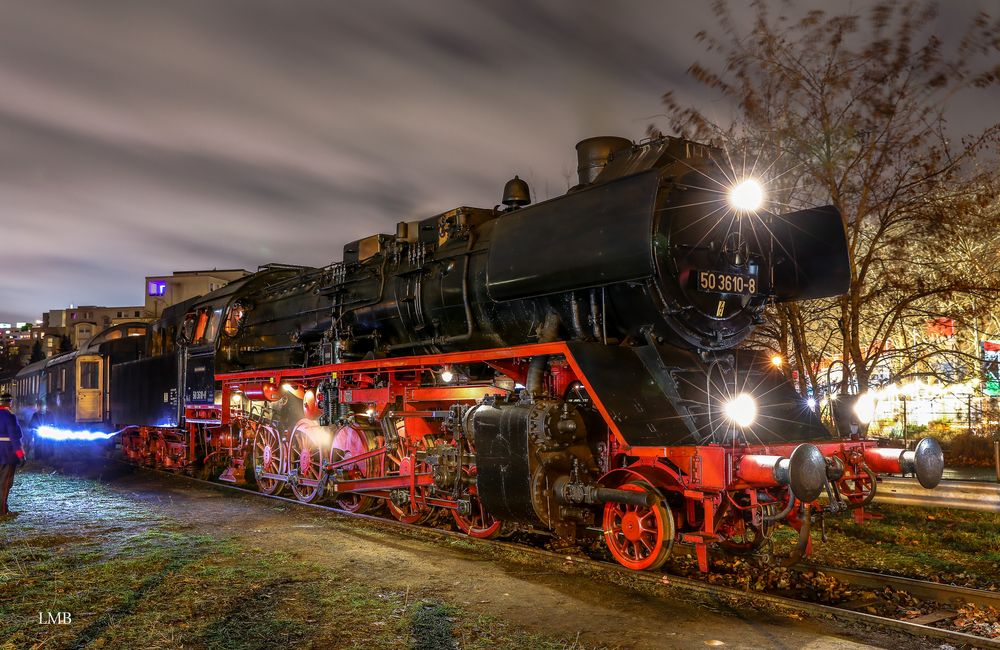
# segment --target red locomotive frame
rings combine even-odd
[[[449,433],[446,423],[454,405],[479,403],[486,395],[504,395],[511,390],[491,384],[444,384],[433,380],[443,367],[481,362],[517,383],[524,383],[530,358],[545,354],[554,360],[547,376],[549,394],[562,396],[574,382],[581,382],[608,429],[602,487],[647,493],[652,496],[645,504],[606,502],[599,529],[616,560],[631,569],[659,567],[675,541],[694,544],[701,570],[708,571],[708,546],[718,542],[736,551],[757,548],[777,521],[786,521],[801,532],[793,560],[809,552],[809,511],[820,502],[803,503],[803,517],[789,488],[780,479],[782,465],[799,445],[793,443],[750,445],[629,446],[564,341],[485,350],[369,360],[311,367],[233,373],[216,376],[221,383],[221,407],[189,409],[186,434],[175,429],[135,428],[122,435],[126,455],[138,462],[176,468],[196,465],[227,466],[221,479],[243,483],[249,464],[260,490],[273,494],[287,484],[301,501],[310,501],[331,492],[341,507],[358,513],[382,500],[396,519],[413,524],[422,521],[435,509],[450,511],[460,529],[476,537],[494,537],[503,527],[477,500],[474,461],[461,465],[453,492],[435,489],[435,468],[426,457],[438,445],[471,445]],[[874,493],[875,472],[901,472],[902,450],[878,450],[873,440],[839,439],[815,444],[828,464],[840,467],[832,486],[861,522],[864,508]],[[280,431],[266,418],[267,404],[288,397],[302,400],[304,418],[290,431]],[[321,383],[335,378],[340,386],[338,407],[348,416],[339,427],[319,427]],[[206,458],[196,459],[199,444],[208,451]],[[474,449],[462,448],[473,459]]]

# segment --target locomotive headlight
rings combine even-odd
[[[747,212],[753,212],[761,208],[765,198],[763,186],[758,181],[751,179],[745,179],[730,189],[729,196],[729,201],[732,207],[738,211]]]
[[[440,375],[441,380],[445,383],[450,383],[454,378],[454,374],[450,367],[446,366],[442,371]]]
[[[858,396],[854,406],[854,411],[860,423],[865,424],[869,423],[874,418],[876,405],[874,396],[870,393],[865,393]]]
[[[724,404],[723,409],[725,417],[735,424],[741,427],[746,427],[753,423],[757,414],[757,409],[755,401],[750,395],[743,393],[731,399]]]

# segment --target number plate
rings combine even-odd
[[[696,275],[696,288],[700,291],[714,293],[727,293],[743,295],[752,295],[758,292],[758,281],[756,277],[751,275],[724,273],[712,271],[698,271]]]

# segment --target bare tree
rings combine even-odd
[[[963,138],[952,138],[945,114],[955,98],[1000,83],[1000,22],[982,13],[972,21],[959,41],[947,46],[927,29],[937,15],[935,5],[891,0],[872,6],[865,15],[833,15],[817,10],[794,22],[772,16],[766,1],[753,3],[754,21],[748,33],[740,29],[727,3],[716,2],[717,31],[697,36],[723,63],[718,71],[697,63],[689,71],[697,80],[724,95],[738,110],[733,124],[716,125],[697,109],[681,105],[670,91],[663,97],[671,128],[689,137],[722,139],[741,174],[750,168],[770,178],[777,207],[833,203],[845,217],[852,278],[850,292],[836,300],[775,307],[770,334],[777,349],[790,353],[803,380],[816,385],[823,357],[842,359],[861,390],[867,389],[876,373],[905,374],[952,350],[929,339],[911,340],[906,333],[953,305],[961,304],[967,317],[1000,288],[994,263],[987,273],[972,272],[957,241],[971,232],[997,229],[997,165],[978,164],[997,151],[1000,122]],[[997,261],[997,245],[975,253],[980,260]],[[753,160],[734,152],[755,152]]]

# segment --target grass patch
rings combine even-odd
[[[450,609],[440,603],[426,602],[419,605],[411,618],[413,641],[414,646],[428,650],[452,650],[457,646],[453,636],[453,622]]]
[[[426,586],[400,587],[400,575],[382,574],[363,575],[346,567],[325,566],[307,561],[299,549],[272,550],[258,538],[204,534],[184,522],[168,518],[156,504],[129,497],[91,480],[44,474],[20,475],[17,496],[22,516],[0,529],[9,541],[0,548],[0,648],[13,650],[42,644],[47,648],[272,648],[276,647],[384,649],[395,648],[580,648],[571,640],[532,635],[514,625],[461,608]],[[39,612],[70,612],[71,625],[39,625]]]
[[[814,560],[820,563],[883,572],[923,579],[938,579],[963,585],[995,588],[1000,570],[1000,514],[882,505],[871,510],[882,518],[870,520],[859,526],[849,517],[828,518],[827,523],[827,539],[826,543],[814,541]]]

